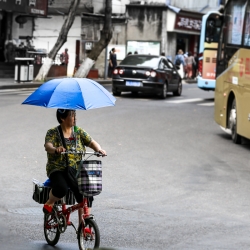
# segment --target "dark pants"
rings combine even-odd
[[[52,190],[53,197],[54,196],[58,198],[62,198],[67,194],[68,188],[70,188],[74,194],[74,195],[76,199],[77,203],[81,203],[83,200],[83,196],[79,191],[77,184],[78,183],[72,183],[69,179],[67,173],[64,171],[57,171],[50,174],[49,178],[51,182]],[[88,207],[92,207],[93,197],[88,197]]]
[[[112,78],[113,74],[114,67],[111,67],[109,64],[108,71],[108,77],[111,78]]]

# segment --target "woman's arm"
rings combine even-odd
[[[95,152],[99,152],[100,153],[104,156],[106,156],[107,155],[105,150],[101,148],[101,146],[94,140],[92,140],[88,146],[88,147],[92,148]]]
[[[62,146],[58,147],[54,147],[52,143],[50,142],[46,142],[44,146],[46,151],[50,154],[58,154],[62,152],[65,152],[66,151]]]

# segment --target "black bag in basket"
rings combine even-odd
[[[33,194],[32,196],[33,200],[40,204],[45,204],[49,198],[49,195],[51,188],[52,187],[46,186],[36,181],[33,181]],[[73,193],[69,188],[65,197],[64,197],[60,200],[56,202],[56,204],[60,204],[64,203],[67,205],[74,205],[75,203],[75,198]]]

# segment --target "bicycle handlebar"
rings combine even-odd
[[[104,156],[102,153],[98,152],[91,152],[77,151],[64,151],[66,152],[61,152],[61,154],[76,154],[89,155]]]

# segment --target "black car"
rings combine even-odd
[[[145,55],[129,55],[114,69],[112,79],[112,90],[114,95],[117,96],[121,95],[121,92],[125,92],[130,91],[135,94],[139,92],[145,92],[158,94],[161,98],[165,99],[167,95],[167,92],[172,92],[176,96],[180,96],[182,92],[182,80],[178,72],[179,67],[174,65],[170,60],[165,57],[161,56]]]

